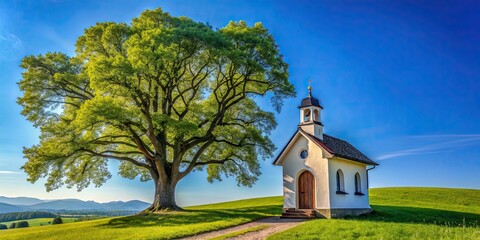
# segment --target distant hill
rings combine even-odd
[[[64,210],[71,211],[81,210],[82,211],[138,211],[136,212],[143,210],[151,204],[138,200],[133,200],[125,202],[121,201],[116,201],[105,203],[100,203],[93,201],[85,201],[77,199],[42,200],[40,199],[25,197],[0,197],[0,213],[18,212],[43,210],[48,211]]]
[[[76,199],[65,199],[63,200],[52,200],[54,201],[40,203],[28,206],[29,209],[36,210],[44,210],[48,209],[57,210],[88,210],[86,209],[98,210],[102,208],[100,203],[99,203],[92,201],[84,201]]]
[[[21,207],[5,203],[0,203],[0,213],[18,212],[25,211],[25,209]]]
[[[148,207],[151,204],[137,200],[127,201],[129,202],[117,201],[105,203],[100,203],[93,201],[84,201],[76,199],[65,199],[63,200],[56,200],[48,202],[45,202],[29,206],[28,207],[29,209],[38,210],[86,210],[109,211],[140,211]]]
[[[35,198],[25,197],[8,197],[0,196],[0,203],[5,203],[13,205],[30,205],[46,202],[49,200],[43,200]]]
[[[105,203],[102,203],[102,208],[111,211],[117,210],[130,211],[140,211],[145,209],[150,206],[150,204],[142,201],[136,200],[126,201],[128,202],[117,201]]]

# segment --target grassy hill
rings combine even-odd
[[[0,239],[104,239],[108,240],[115,239],[168,239],[177,238],[202,232],[215,230],[232,226],[269,216],[278,215],[281,213],[282,198],[278,197],[269,197],[265,198],[251,199],[231,202],[190,207],[184,212],[169,212],[158,214],[152,214],[140,216],[119,217],[72,223],[63,225],[57,225],[6,230],[0,231]]]
[[[480,190],[449,189],[431,188],[384,188],[380,189],[371,189],[371,203],[376,213],[367,216],[343,219],[320,219],[307,222],[288,231],[271,236],[271,239],[371,239],[480,239]],[[0,231],[0,239],[135,239],[160,239],[177,238],[202,232],[215,230],[251,221],[262,217],[281,214],[282,197],[269,197],[190,207],[187,212],[173,212],[140,216],[110,218],[59,225],[7,230]]]
[[[400,239],[480,239],[480,190],[433,188],[381,188],[379,189],[370,189],[371,205],[375,212],[367,216],[328,220],[320,219],[308,222],[284,232],[273,235],[268,239]]]

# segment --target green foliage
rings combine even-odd
[[[59,224],[63,224],[63,220],[62,219],[60,216],[58,216],[54,218],[52,222],[52,225]]]
[[[9,229],[13,229],[16,228],[16,224],[18,223],[14,222],[9,225]]]
[[[7,225],[3,224],[0,224],[0,230],[8,229]]]
[[[28,221],[20,221],[16,223],[15,228],[24,228],[29,227],[29,225]]]
[[[0,222],[5,222],[17,220],[31,219],[36,218],[48,218],[52,217],[52,218],[56,216],[55,214],[48,212],[37,211],[33,212],[16,212],[0,214]]]
[[[225,176],[236,177],[238,184],[252,186],[260,174],[258,159],[271,157],[275,148],[268,135],[276,126],[275,115],[260,108],[254,100],[268,96],[276,111],[280,111],[283,99],[296,95],[293,86],[288,80],[287,65],[284,61],[273,38],[260,22],[250,27],[244,22],[231,22],[223,28],[215,30],[209,25],[197,22],[185,17],[173,17],[159,9],[145,11],[130,24],[106,22],[87,28],[76,44],[76,55],[71,57],[57,52],[25,57],[20,65],[24,70],[19,86],[23,94],[17,101],[23,107],[22,114],[41,130],[40,144],[24,149],[24,154],[28,161],[23,166],[29,181],[34,182],[40,178],[47,177],[46,188],[50,191],[65,185],[81,190],[93,183],[97,188],[112,176],[107,169],[108,159],[123,161],[118,172],[124,177],[132,179],[139,176],[141,181],[170,179],[172,185],[193,170],[207,168],[209,181],[220,180]]]

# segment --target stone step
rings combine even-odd
[[[313,209],[288,209],[282,214],[281,218],[303,218],[305,219],[314,218],[316,217],[315,212]]]
[[[283,213],[282,216],[313,216],[314,218],[315,214],[311,213],[313,214],[309,214],[295,213]]]
[[[311,213],[315,213],[315,211],[310,209],[300,209],[296,210],[286,210],[286,212],[293,213],[305,213],[309,214]]]
[[[281,214],[283,215],[279,217],[282,218],[297,219],[311,219],[315,218],[315,216],[303,215],[285,215]]]

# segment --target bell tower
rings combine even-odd
[[[323,125],[321,122],[321,110],[324,108],[319,104],[319,100],[313,97],[311,92],[312,88],[309,84],[308,89],[309,93],[307,98],[303,99],[300,106],[298,107],[300,111],[300,122],[299,127],[306,132],[322,140],[323,140]]]

